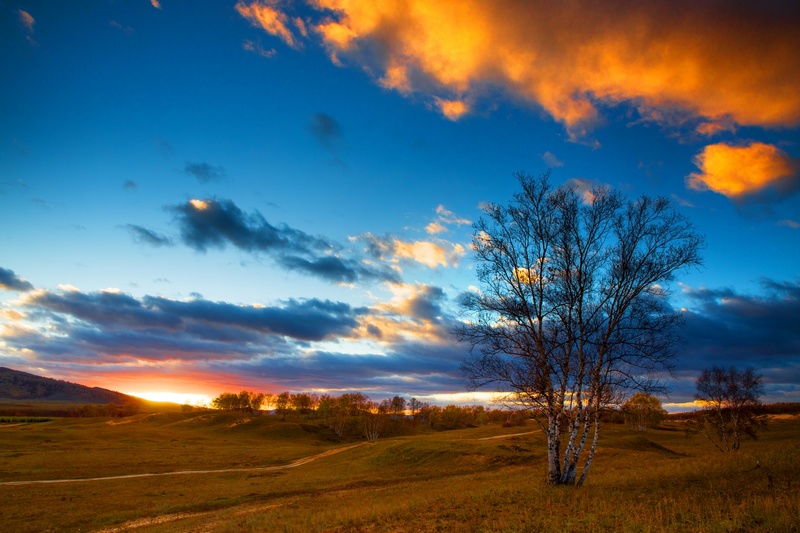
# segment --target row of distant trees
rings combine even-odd
[[[524,423],[524,419],[538,416],[534,411],[491,410],[480,406],[451,406],[441,407],[398,396],[377,403],[362,393],[349,393],[336,396],[325,394],[284,392],[277,394],[243,390],[238,393],[224,392],[212,400],[212,406],[218,410],[246,412],[272,411],[283,420],[289,417],[320,420],[339,437],[360,433],[370,441],[384,434],[397,434],[421,423],[440,430],[455,429],[483,425],[489,422]],[[757,411],[759,397],[762,391],[762,379],[751,367],[744,370],[714,367],[703,372],[697,381],[697,398],[705,408],[689,417],[687,430],[705,435],[718,449],[725,452],[738,450],[744,437],[755,438],[765,419]],[[642,431],[659,426],[667,415],[659,399],[651,394],[641,392],[633,395],[617,410],[606,414],[619,419],[635,430]]]
[[[416,425],[424,424],[438,430],[458,429],[495,422],[517,424],[524,420],[526,413],[486,408],[482,406],[464,406],[450,405],[442,407],[423,402],[413,397],[409,399],[399,396],[385,399],[379,402],[360,392],[344,394],[337,396],[327,394],[282,392],[277,394],[247,391],[237,393],[225,392],[212,400],[212,407],[222,410],[254,413],[260,411],[272,412],[283,420],[288,418],[319,420],[339,437],[361,433],[370,441],[387,434],[400,434]]]

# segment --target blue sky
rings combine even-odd
[[[480,2],[362,2],[341,0],[207,2],[135,1],[51,2],[0,1],[0,250],[0,366],[127,392],[213,396],[225,390],[364,392],[377,399],[397,393],[436,402],[485,400],[468,393],[458,365],[468,351],[448,334],[459,315],[457,296],[476,284],[469,244],[483,202],[507,203],[517,188],[513,172],[551,173],[554,184],[611,185],[631,196],[664,195],[706,235],[705,266],[683,274],[673,288],[673,306],[686,309],[685,342],[667,403],[691,402],[696,375],[711,364],[753,365],[765,376],[768,401],[800,401],[800,94],[800,8],[786,2],[738,2],[609,4],[599,13],[594,3],[497,6]]]

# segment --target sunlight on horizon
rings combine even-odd
[[[197,406],[210,406],[212,398],[208,395],[202,394],[167,392],[127,392],[127,394],[155,402],[170,402],[183,405],[186,404]]]

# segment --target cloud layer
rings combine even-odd
[[[765,376],[768,392],[773,401],[797,401],[800,379],[800,337],[797,333],[797,325],[800,321],[800,281],[786,281],[762,280],[762,294],[743,294],[731,289],[684,289],[684,295],[689,301],[689,307],[683,311],[685,326],[682,332],[686,343],[678,361],[679,381],[675,383],[675,399],[679,401],[691,401],[694,390],[694,381],[701,370],[715,365],[726,367],[732,365],[742,368],[752,366]]]
[[[586,135],[597,121],[602,107],[628,102],[645,118],[662,121],[700,118],[700,130],[712,134],[730,123],[768,127],[794,125],[800,122],[800,69],[798,63],[800,8],[786,2],[674,2],[665,0],[649,2],[494,3],[471,0],[361,2],[356,0],[313,0],[308,3],[322,12],[320,17],[301,26],[320,36],[335,62],[350,60],[373,72],[380,85],[406,93],[418,92],[432,97],[435,105],[448,118],[457,119],[479,103],[482,97],[497,87],[540,106],[576,138]],[[238,2],[237,11],[253,23],[296,49],[303,36],[274,2]]]
[[[464,389],[458,365],[465,348],[452,341],[448,332],[454,320],[445,309],[447,298],[441,289],[429,285],[394,285],[394,296],[389,303],[357,308],[345,303],[319,299],[289,300],[273,305],[245,305],[199,299],[180,300],[148,295],[139,298],[114,290],[84,293],[72,287],[58,290],[32,290],[17,302],[18,313],[6,313],[7,320],[0,329],[6,360],[38,368],[89,369],[96,375],[151,371],[157,376],[172,368],[196,381],[217,382],[217,388],[226,380],[257,383],[258,388],[304,390],[314,389],[398,392],[459,392]]]

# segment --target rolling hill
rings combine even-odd
[[[78,384],[44,377],[3,367],[0,367],[0,400],[6,401],[10,400],[15,401],[39,402],[39,401],[88,404],[107,404],[111,403],[119,405],[142,403],[140,399],[114,391],[97,387],[88,387]]]

